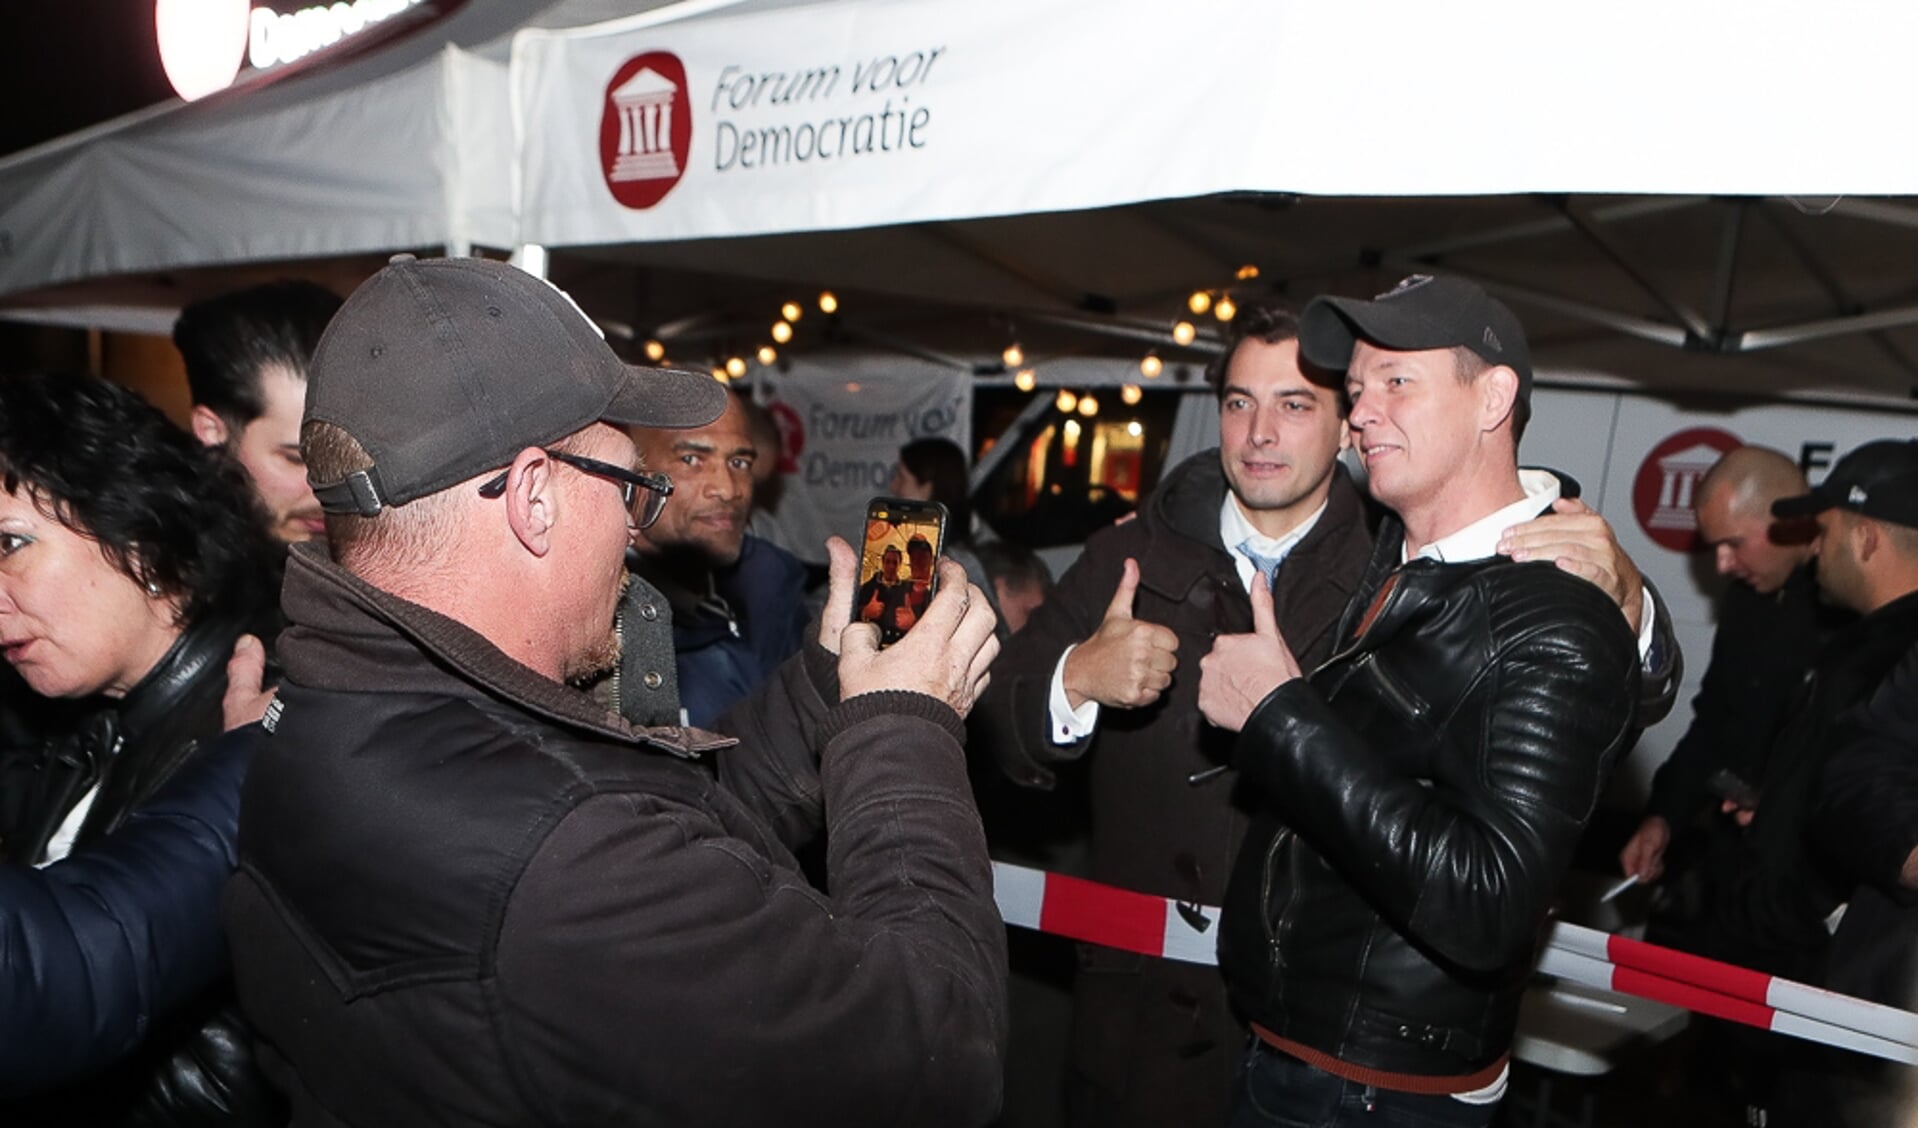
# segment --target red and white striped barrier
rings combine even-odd
[[[1781,978],[1560,921],[1550,927],[1537,967],[1544,974],[1907,1064],[1918,1064],[1918,1014],[1834,993]],[[1006,924],[1158,957],[1215,965],[1219,908],[1180,902],[1043,871],[994,862],[995,897]]]

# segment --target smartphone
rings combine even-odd
[[[903,637],[922,614],[937,590],[936,566],[943,544],[948,517],[946,509],[937,502],[875,496],[868,504],[861,553],[860,584],[855,597],[854,614],[858,619],[879,625],[882,646],[890,645]]]
[[[1728,769],[1722,768],[1712,773],[1705,786],[1715,795],[1745,809],[1757,809],[1760,794],[1755,787]]]

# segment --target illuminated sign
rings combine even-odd
[[[247,0],[155,0],[155,24],[163,68],[176,93],[189,102],[226,88],[234,81],[243,60],[260,70],[299,60],[421,4],[423,0],[350,0],[283,13],[262,6],[248,10]]]
[[[422,0],[352,0],[325,6],[307,7],[290,14],[281,14],[265,7],[253,8],[250,19],[248,59],[254,67],[261,68],[292,62],[419,4]]]

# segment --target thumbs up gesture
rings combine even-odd
[[[1276,687],[1301,676],[1301,668],[1277,628],[1273,599],[1263,574],[1255,577],[1250,593],[1255,630],[1249,634],[1219,636],[1200,664],[1199,706],[1204,716],[1214,725],[1237,733],[1251,713]]]
[[[1121,579],[1098,630],[1069,653],[1062,676],[1068,702],[1076,709],[1089,699],[1107,707],[1141,707],[1154,703],[1170,683],[1176,664],[1177,636],[1168,628],[1132,617],[1140,572],[1135,560],[1128,558],[1124,564]]]

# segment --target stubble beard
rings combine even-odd
[[[622,602],[632,579],[631,575],[622,569],[613,622],[608,624],[603,635],[572,656],[562,669],[563,679],[566,683],[577,687],[590,685],[616,670],[622,655],[622,648],[617,626],[617,609]]]

